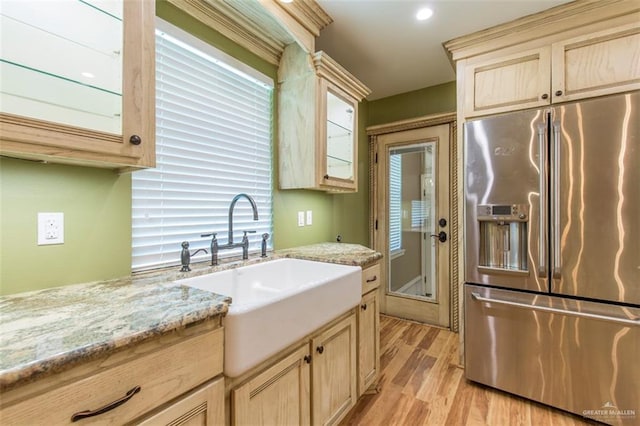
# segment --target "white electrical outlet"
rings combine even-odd
[[[305,225],[305,216],[304,211],[298,211],[298,226],[301,227]]]
[[[64,244],[64,213],[53,213],[45,212],[43,213],[38,213],[37,241],[38,245]]]
[[[306,224],[307,226],[312,225],[312,210],[307,210],[306,213]]]

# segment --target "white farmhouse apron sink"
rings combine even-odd
[[[224,350],[225,354],[224,371],[226,376],[237,377],[360,303],[361,293],[361,277],[362,271],[360,267],[293,259],[278,259],[182,280],[176,283],[231,297],[232,299],[224,324],[225,335]]]

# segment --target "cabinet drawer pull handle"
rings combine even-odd
[[[555,96],[561,96],[563,94],[562,90],[559,90],[555,92]]]
[[[361,308],[363,311],[367,309],[367,304],[365,304],[367,303],[363,304],[362,303]]]
[[[548,99],[548,94],[544,93],[546,94],[542,94],[541,97],[541,99],[545,100]]]
[[[324,351],[324,346],[318,346],[316,349],[319,354],[322,354]]]
[[[375,274],[372,278],[368,279],[366,279],[367,284],[368,283],[373,282],[377,280],[377,276]]]
[[[134,145],[140,145],[141,143],[141,137],[137,135],[132,135],[130,138],[129,142]]]
[[[87,410],[76,413],[70,418],[73,423],[82,419],[99,415],[114,409],[130,400],[136,393],[140,392],[141,388],[140,386],[136,386],[128,391],[125,396],[106,405],[102,407],[95,410]]]

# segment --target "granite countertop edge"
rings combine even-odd
[[[247,261],[233,261],[214,267],[204,264],[194,264],[190,273],[178,272],[177,268],[138,274],[118,279],[72,285],[0,297],[0,314],[4,318],[0,327],[0,353],[5,361],[0,361],[0,391],[7,391],[19,386],[71,368],[77,365],[202,321],[226,314],[231,301],[229,297],[182,286],[174,281],[209,273],[282,258],[293,258],[365,267],[381,258],[381,254],[360,245],[339,243],[321,243],[312,245],[276,251],[266,258],[252,258]],[[73,330],[66,330],[65,321],[80,331],[93,326],[97,334],[77,345],[73,344]],[[72,341],[65,347],[39,348],[55,338]],[[92,303],[106,312],[88,313]],[[49,318],[54,318],[56,311],[64,320],[51,324]],[[96,322],[84,328],[85,321],[90,316]],[[138,321],[137,327],[130,324]],[[112,322],[114,329],[108,328]],[[116,311],[112,316],[110,310]]]
[[[153,338],[158,337],[173,331],[183,329],[187,326],[201,322],[226,313],[226,307],[214,306],[207,311],[200,311],[183,319],[165,323],[158,326],[100,343],[91,344],[45,358],[35,360],[31,362],[0,372],[0,392],[6,392],[16,387],[56,373],[62,372],[82,363],[91,361],[107,354],[128,348]]]

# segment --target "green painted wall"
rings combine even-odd
[[[384,98],[370,102],[368,110],[367,123],[368,126],[381,124],[438,113],[452,112],[456,111],[456,92],[455,81],[446,83]]]
[[[131,252],[131,175],[119,175],[109,170],[84,167],[44,164],[21,160],[1,158],[0,166],[0,292],[6,294],[38,289],[65,284],[107,279],[126,275],[130,272]],[[64,212],[64,245],[37,246],[37,212]]]

